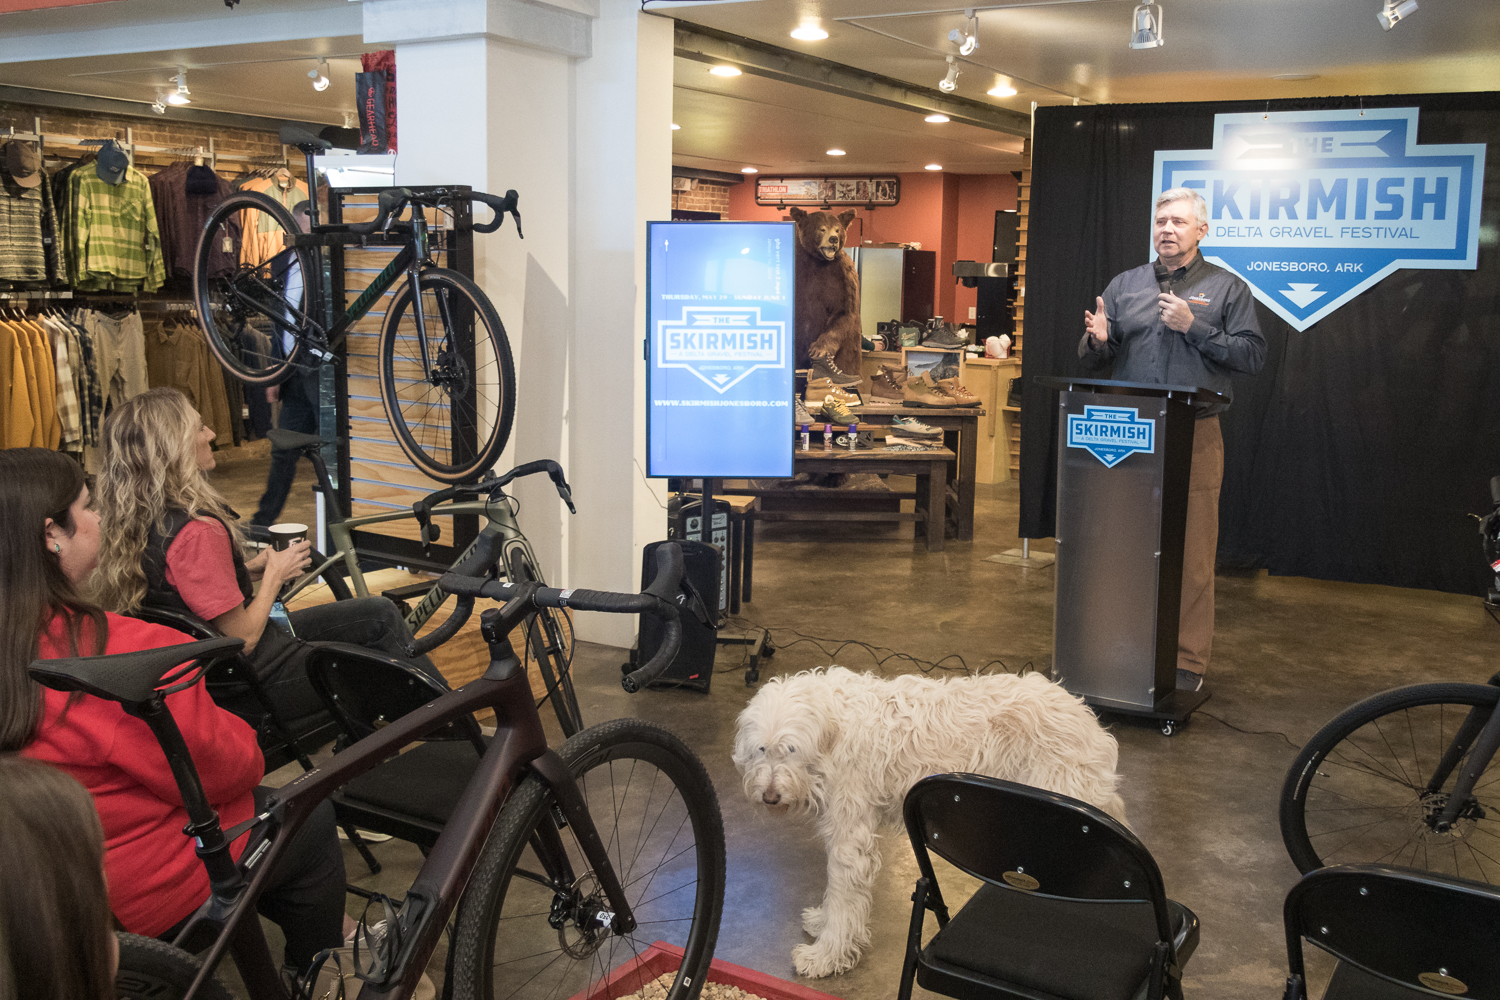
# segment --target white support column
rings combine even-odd
[[[591,56],[577,62],[574,247],[574,337],[570,375],[570,465],[581,514],[573,522],[569,582],[574,585],[624,591],[639,590],[641,553],[645,543],[665,536],[665,481],[645,481],[644,377],[646,221],[670,219],[671,129],[673,37],[671,20],[642,14],[637,0],[602,0]],[[581,638],[617,645],[629,645],[637,623],[614,616],[579,616],[576,625]]]

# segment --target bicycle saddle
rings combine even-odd
[[[60,691],[78,691],[127,705],[143,704],[152,700],[164,676],[180,665],[201,660],[212,661],[236,655],[243,647],[244,641],[234,636],[118,654],[33,661],[28,668],[30,675],[42,685]]]
[[[279,139],[282,144],[294,146],[306,152],[332,148],[332,143],[295,125],[283,124],[279,132]]]
[[[321,448],[325,443],[342,444],[342,439],[337,438],[327,441],[316,435],[302,433],[280,428],[275,428],[268,431],[266,436],[271,442],[274,448],[281,450],[298,450],[308,448]]]

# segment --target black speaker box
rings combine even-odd
[[[654,689],[681,688],[707,693],[710,687],[717,644],[717,627],[704,625],[684,607],[681,619],[683,633],[679,652],[664,673],[648,686]],[[717,546],[699,541],[677,540],[683,551],[685,574],[712,615],[718,606],[723,554]],[[664,623],[649,614],[640,616],[638,646],[631,669],[650,660],[661,645]],[[647,545],[643,551],[642,590],[650,585],[655,575],[655,548],[669,542],[657,541]]]

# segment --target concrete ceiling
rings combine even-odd
[[[1029,114],[1032,104],[1161,102],[1489,90],[1500,80],[1500,5],[1494,0],[1422,0],[1421,9],[1387,33],[1377,23],[1378,0],[1163,0],[1163,47],[1138,51],[1127,48],[1134,0],[1021,1],[977,10],[979,49],[961,60],[956,94]],[[728,169],[771,163],[775,169],[834,169],[821,149],[835,137],[850,154],[838,170],[917,169],[931,161],[965,173],[1015,169],[1012,137],[982,129],[926,124],[919,113],[880,113],[885,110],[800,89],[773,93],[749,75],[725,79],[709,76],[704,65],[677,59],[675,162]],[[963,7],[913,0],[728,0],[724,2],[656,4],[652,9],[686,24],[707,27],[932,89],[946,72],[945,56],[958,53],[947,34],[968,24]],[[826,40],[807,43],[790,38],[791,29],[816,23],[829,33]],[[985,92],[1000,82],[1017,88],[1014,97],[992,98]]]

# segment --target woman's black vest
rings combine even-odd
[[[195,518],[185,510],[171,509],[163,517],[165,531],[159,532],[154,524],[149,529],[147,544],[143,557],[143,569],[146,577],[147,591],[142,604],[148,607],[168,609],[191,615],[195,614],[178,593],[166,580],[166,553],[182,529]],[[253,597],[252,582],[239,547],[232,543],[233,535],[225,525],[231,541],[230,547],[234,565],[236,582],[247,606]],[[215,517],[222,524],[222,519]]]

